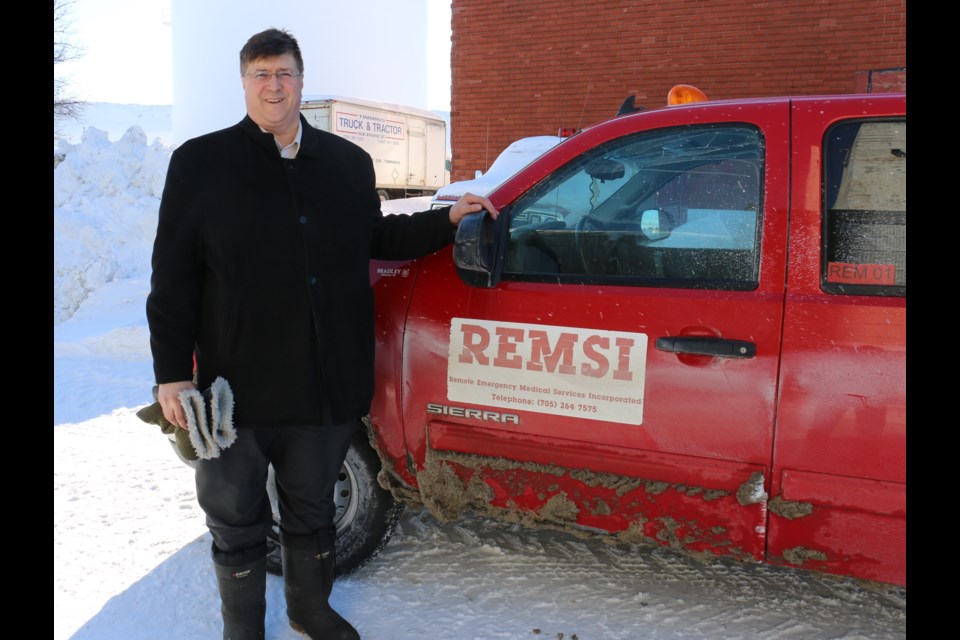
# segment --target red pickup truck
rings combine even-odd
[[[801,568],[900,585],[906,585],[906,98],[899,93],[692,101],[618,116],[577,133],[548,151],[489,195],[501,216],[471,215],[460,226],[454,247],[415,261],[370,264],[376,298],[377,392],[369,419],[369,442],[357,440],[344,468],[338,550],[342,572],[360,566],[387,541],[403,505],[423,505],[442,521],[467,511],[581,535]]]

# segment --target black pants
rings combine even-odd
[[[334,491],[339,472],[353,437],[359,428],[359,420],[340,425],[271,429],[238,429],[238,436],[233,445],[222,451],[218,458],[197,461],[195,478],[198,502],[206,515],[206,523],[213,537],[215,560],[224,564],[244,563],[265,552],[265,541],[274,521],[266,488],[269,464],[274,468],[282,530],[292,535],[307,535],[333,525],[335,513]]]

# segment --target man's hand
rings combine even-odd
[[[162,409],[165,419],[182,429],[187,430],[188,428],[186,417],[182,406],[179,399],[180,392],[184,390],[191,390],[196,388],[192,381],[182,381],[180,382],[166,383],[158,385],[157,399]]]
[[[475,195],[470,193],[467,193],[451,207],[449,214],[450,221],[454,226],[458,226],[461,220],[467,215],[486,209],[492,218],[496,219],[499,213],[489,200],[485,197]]]

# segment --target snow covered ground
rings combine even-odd
[[[93,123],[89,111],[86,130],[66,136],[54,149],[65,156],[54,172],[54,640],[212,640],[221,638],[218,596],[209,556],[210,538],[196,502],[191,469],[181,464],[157,428],[140,422],[134,411],[148,403],[152,377],[144,305],[149,286],[149,260],[163,180],[171,148],[164,142],[169,126],[169,109],[106,109],[112,119]],[[331,601],[368,640],[724,640],[728,639],[879,640],[906,638],[906,590],[775,567],[687,557],[669,550],[578,539],[559,532],[532,530],[473,516],[442,525],[424,511],[407,510],[396,535],[376,559],[356,573],[338,581]],[[267,637],[279,640],[303,639],[286,625],[281,578],[268,577]],[[384,203],[385,212],[426,209],[428,197]]]

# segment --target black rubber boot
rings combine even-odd
[[[264,621],[266,608],[265,591],[266,561],[264,556],[256,560],[237,566],[214,563],[221,600],[221,610],[223,622],[223,640],[265,640],[265,625]]]
[[[281,555],[288,617],[291,627],[315,640],[360,640],[360,634],[329,605],[328,600],[332,590],[335,572],[335,530],[326,529],[309,536],[292,536],[281,531]]]

